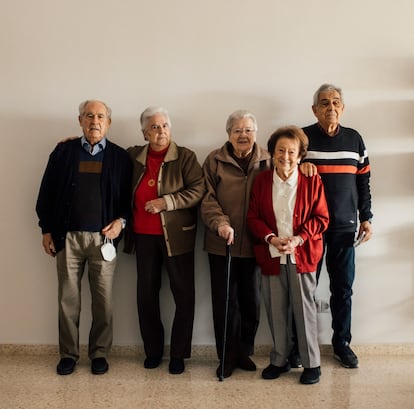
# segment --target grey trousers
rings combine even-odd
[[[318,343],[317,314],[314,296],[316,289],[316,273],[297,274],[296,265],[291,263],[288,256],[288,264],[280,266],[280,276],[262,276],[262,288],[269,325],[274,344],[270,356],[270,363],[279,367],[285,365],[292,348],[290,315],[292,310],[296,324],[299,352],[304,368],[320,367],[320,352]]]
[[[65,248],[56,255],[58,282],[59,328],[59,349],[61,358],[68,357],[78,360],[79,356],[79,323],[81,307],[81,283],[86,263],[88,264],[88,275],[92,304],[91,308],[92,316],[92,323],[89,335],[88,355],[90,359],[98,357],[106,357],[111,347],[113,338],[112,319],[112,287],[114,271],[116,266],[116,257],[112,262],[104,261],[100,252],[100,248],[103,243],[101,232],[68,232],[66,237]]]

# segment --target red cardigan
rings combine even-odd
[[[304,240],[303,245],[296,248],[295,253],[297,272],[302,273],[314,272],[323,254],[323,248],[322,233],[327,229],[329,221],[328,210],[322,182],[320,176],[306,177],[299,172],[296,201],[293,216],[293,234],[301,236]],[[273,170],[268,170],[259,174],[255,179],[250,198],[250,204],[247,217],[247,224],[255,240],[254,248],[256,259],[264,275],[278,275],[280,271],[280,257],[272,258],[269,251],[269,245],[263,238],[272,232],[278,236],[276,220],[274,213],[272,199]]]

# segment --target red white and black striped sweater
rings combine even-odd
[[[357,228],[357,218],[359,213],[359,222],[372,219],[370,184],[370,166],[367,151],[361,135],[354,129],[338,126],[338,133],[334,136],[329,136],[319,124],[314,124],[303,129],[309,139],[308,151],[304,162],[310,162],[316,165],[323,182],[330,216],[330,222],[328,231],[337,232],[355,232]]]

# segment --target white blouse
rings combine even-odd
[[[272,196],[273,208],[277,225],[278,237],[282,238],[293,236],[293,215],[296,199],[298,180],[298,169],[296,168],[290,177],[284,182],[277,174],[275,169],[273,173]],[[272,257],[281,257],[280,262],[282,264],[286,264],[287,255],[278,253],[280,252],[273,246],[269,244],[269,250]],[[292,263],[296,264],[295,256],[293,252],[290,257]]]

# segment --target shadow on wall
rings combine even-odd
[[[414,181],[411,175],[414,173],[414,140],[413,136],[414,122],[414,101],[403,94],[409,92],[410,88],[386,92],[388,99],[384,99],[384,92],[377,98],[365,90],[365,94],[371,99],[363,102],[358,108],[358,102],[352,102],[352,107],[345,111],[343,125],[357,129],[362,135],[366,144],[370,160],[372,172],[371,184],[374,203],[380,198],[395,198],[403,196],[411,196],[414,192]],[[412,72],[404,74],[409,76],[411,86],[413,82]],[[376,119],[367,122],[366,118],[372,118]]]
[[[371,94],[365,90],[364,96],[354,96],[354,100],[350,102],[346,106],[341,122],[344,126],[348,126],[357,130],[361,133],[367,146],[370,158],[374,152],[382,152],[387,151],[391,152],[400,151],[404,151],[401,144],[406,139],[406,143],[410,146],[409,150],[414,151],[413,129],[414,127],[414,101],[407,98],[403,95],[399,95],[398,93],[394,96],[392,92],[387,93],[388,99],[384,99],[384,92],[380,95]]]
[[[384,242],[391,243],[393,249],[391,257],[395,258],[395,262],[398,263],[402,262],[406,263],[407,267],[411,267],[411,271],[409,270],[404,273],[411,276],[411,286],[410,297],[403,301],[399,301],[395,308],[401,308],[401,311],[409,311],[411,318],[413,309],[409,309],[405,308],[408,303],[414,306],[414,253],[412,249],[412,245],[414,242],[414,223],[406,223],[403,227],[399,226],[391,229],[383,235]]]
[[[414,297],[414,255],[411,244],[414,240],[414,219],[408,215],[412,221],[406,222],[399,218],[395,224],[393,220],[384,221],[384,216],[379,216],[384,225],[392,221],[386,230],[381,232],[376,230],[376,222],[374,217],[374,235],[371,241],[359,248],[357,252],[357,268],[353,299],[355,320],[354,331],[357,338],[363,343],[370,343],[373,336],[392,342],[412,342],[414,335],[413,319]]]
[[[390,58],[386,57],[382,58],[374,57],[372,58],[359,59],[358,72],[358,78],[352,77],[351,76],[350,81],[354,85],[356,80],[361,84],[360,89],[365,90],[375,89],[396,90],[408,90],[412,88],[414,83],[414,58]],[[377,67],[379,69],[373,69],[373,67]],[[355,69],[355,65],[351,68]]]
[[[372,173],[371,178],[372,195],[375,201],[382,197],[391,197],[412,196],[414,193],[414,152],[404,153],[395,153],[391,152],[388,154],[376,154],[370,155],[370,161]]]

